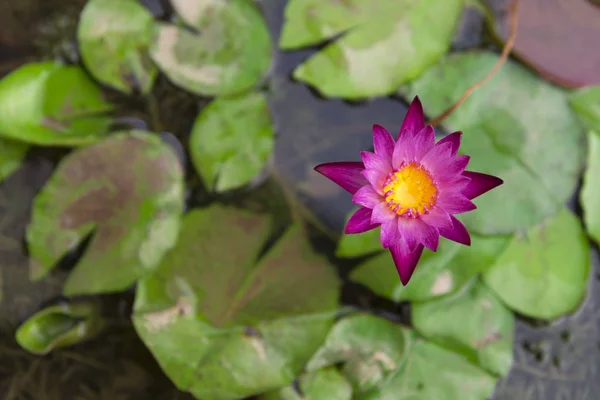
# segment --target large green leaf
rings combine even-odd
[[[162,23],[156,23],[154,43],[151,47],[151,56],[163,72],[177,85],[189,91],[202,95],[227,95],[242,92],[256,85],[263,77],[270,67],[272,54],[270,35],[263,17],[251,0],[204,0],[200,1],[174,0],[173,5],[177,13],[186,23],[201,33],[197,34],[186,28]]]
[[[411,346],[406,358],[406,363],[381,385],[366,395],[362,396],[360,400],[436,400],[445,399],[478,400],[488,399],[494,390],[496,379],[474,365],[458,354],[445,349],[435,344],[417,339]]]
[[[89,71],[100,81],[114,88],[127,93],[131,93],[138,87],[142,93],[147,93],[151,90],[157,71],[147,52],[152,36],[151,29],[153,21],[152,14],[136,0],[89,0],[81,14],[77,34],[82,59]]]
[[[21,164],[29,148],[29,146],[25,143],[8,139],[0,138],[0,182],[13,173]]]
[[[414,304],[411,312],[413,325],[422,335],[431,340],[459,352],[485,369],[495,374],[503,376],[507,374],[512,363],[513,354],[514,326],[514,316],[495,295],[495,294],[476,278],[470,284],[466,285],[458,293],[427,302]]]
[[[477,90],[444,121],[448,130],[460,130],[464,132],[460,151],[471,156],[469,169],[499,176],[505,181],[503,185],[475,200],[478,210],[465,214],[463,220],[470,229],[486,234],[509,233],[528,228],[557,213],[575,190],[584,159],[584,135],[576,118],[568,103],[568,98],[564,91],[541,80],[525,68],[512,61],[508,61],[493,79]],[[428,114],[436,115],[461,96],[465,89],[485,76],[499,58],[494,54],[483,50],[451,55],[408,87],[407,91],[410,96],[419,95]]]
[[[587,230],[592,238],[598,243],[600,243],[600,185],[597,178],[600,174],[600,131],[591,131],[588,137],[588,141],[589,145],[588,152],[587,168],[584,175],[582,189],[580,195],[580,199],[584,214],[583,216]]]
[[[179,242],[169,253],[155,272],[139,284],[135,299],[134,323],[138,333],[168,375],[180,389],[188,391],[200,399],[237,399],[275,389],[290,384],[324,339],[333,322],[334,313],[338,306],[339,280],[333,267],[323,258],[313,253],[300,228],[293,225],[257,263],[270,232],[271,222],[267,217],[220,206],[193,211],[185,216]]]
[[[297,67],[293,74],[295,78],[314,86],[325,96],[352,98],[361,98],[388,95],[397,90],[402,84],[415,78],[447,52],[463,6],[464,0],[437,0],[425,1],[403,0],[375,0],[368,2],[357,0],[339,1],[291,0],[287,6],[285,14],[286,19],[279,45],[285,50],[317,44],[343,33],[341,37]]]
[[[465,246],[442,238],[438,252],[425,250],[409,285],[403,286],[400,281],[392,259],[388,252],[369,259],[357,267],[350,275],[350,279],[366,286],[379,295],[397,302],[404,300],[417,301],[422,301],[456,292],[475,275],[485,270],[492,265],[496,257],[502,250],[508,242],[509,237],[487,237],[472,235],[472,246]]]
[[[592,86],[594,87],[589,87],[578,90],[572,93],[570,99],[571,105],[578,115],[580,119],[586,127],[588,129],[600,132],[600,86]]]
[[[111,118],[101,115],[112,109],[111,105],[104,100],[101,91],[82,69],[76,66],[67,66],[51,62],[26,64],[0,80],[0,135],[9,138],[31,143],[45,145],[81,145],[96,142],[107,134]]]
[[[183,172],[176,155],[158,136],[142,131],[130,131],[116,134],[97,144],[77,150],[62,160],[56,171],[35,199],[31,224],[27,230],[27,240],[31,262],[31,275],[33,279],[42,279],[66,253],[76,247],[92,231],[96,231],[87,249],[64,285],[64,293],[70,295],[119,291],[127,288],[139,278],[151,272],[166,251],[174,245],[178,234],[180,216],[183,210]]]
[[[190,153],[194,165],[209,187],[213,187],[217,191],[224,191],[236,188],[249,183],[259,174],[264,167],[273,150],[274,143],[273,128],[266,99],[261,93],[252,92],[241,97],[231,98],[221,98],[214,101],[202,110],[194,124],[190,139]]]
[[[525,236],[517,234],[492,266],[484,275],[485,281],[509,307],[522,314],[538,318],[552,319],[574,310],[585,296],[590,261],[589,246],[579,220],[568,209],[563,209],[557,215],[540,225],[530,229]]]
[[[335,367],[330,367],[307,373],[299,378],[298,386],[292,385],[286,387],[266,394],[260,397],[261,400],[352,400],[352,386]]]
[[[341,319],[332,329],[323,345],[312,358],[307,366],[307,371],[315,371],[328,366],[344,363],[343,372],[346,377],[352,384],[357,395],[375,387],[383,381],[404,362],[407,348],[412,337],[408,332],[397,325],[385,319],[367,314],[357,314]]]

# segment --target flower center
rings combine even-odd
[[[388,207],[400,216],[411,218],[415,218],[423,214],[427,214],[437,201],[438,189],[429,172],[417,162],[410,162],[402,165],[397,171],[390,173],[384,185],[383,189]]]

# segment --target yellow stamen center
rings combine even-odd
[[[436,203],[438,194],[438,189],[429,172],[422,166],[415,162],[411,162],[402,165],[397,171],[391,173],[388,177],[384,185],[383,190],[388,207],[400,216],[411,218],[415,218],[423,214],[427,214]]]

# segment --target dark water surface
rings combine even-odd
[[[378,123],[393,131],[399,128],[407,108],[405,101],[394,98],[384,98],[353,104],[339,100],[324,100],[304,85],[290,81],[291,70],[316,50],[284,53],[277,52],[270,78],[266,84],[277,134],[276,151],[271,167],[278,177],[324,225],[330,236],[335,237],[340,231],[351,205],[349,196],[311,170],[319,162],[335,160],[359,160],[359,151],[371,147],[371,125]],[[127,324],[130,295],[106,297],[107,312],[115,318],[117,327],[98,340],[41,358],[35,357],[18,350],[10,339],[0,339],[0,398],[4,399],[28,389],[30,399],[66,399],[75,393],[87,393],[85,399],[188,399],[192,397],[175,392]],[[576,313],[551,324],[520,318],[517,322],[514,366],[508,378],[500,382],[494,398],[498,400],[579,400],[600,398],[600,293],[600,276],[597,253],[594,247],[592,277],[586,302]],[[0,332],[7,332],[47,302],[57,298],[67,272],[66,268],[58,269],[49,279],[36,283],[29,282],[23,235],[28,222],[31,202],[64,151],[34,149],[22,168],[0,185],[0,283],[4,290],[4,298],[0,305]],[[0,76],[28,61],[43,58],[58,58],[77,62],[77,47],[74,42],[76,20],[85,0],[20,0],[16,1],[0,1]],[[176,146],[187,143],[187,135],[199,108],[208,101],[173,88],[164,78],[160,78],[150,98],[125,99],[117,94],[111,93],[117,103],[123,105],[118,116],[127,117],[123,122],[162,132],[171,132],[164,137]],[[408,321],[408,309],[378,298],[359,285],[346,285],[342,300],[403,321]],[[488,45],[483,36],[483,21],[475,11],[467,11],[453,43],[454,50]],[[263,0],[258,2],[264,11],[276,43],[282,23],[282,16],[286,0]],[[190,205],[207,204],[215,199],[205,192],[200,182],[190,169],[189,188]],[[273,180],[258,182],[250,199],[261,204],[273,190]],[[169,10],[165,0],[145,0],[156,17],[167,18]],[[321,234],[317,246],[333,259],[334,242]],[[336,260],[344,276],[355,263]],[[65,261],[66,267],[76,260]]]

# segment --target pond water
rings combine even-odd
[[[357,261],[335,260],[333,239],[341,229],[351,205],[346,194],[333,185],[327,184],[312,172],[312,166],[324,161],[356,159],[359,151],[371,145],[371,126],[375,122],[391,129],[401,124],[408,106],[400,99],[388,98],[358,103],[323,99],[305,85],[293,82],[290,77],[293,68],[316,50],[306,50],[287,53],[277,52],[267,85],[277,136],[276,149],[271,168],[277,175],[273,178],[262,177],[253,186],[253,192],[245,201],[255,202],[258,207],[277,207],[282,203],[272,199],[291,194],[298,199],[297,208],[313,215],[326,233],[317,235],[317,246],[339,265],[343,277]],[[101,297],[106,313],[113,318],[115,326],[103,338],[40,358],[21,352],[7,334],[0,341],[0,396],[4,399],[70,399],[75,392],[87,399],[191,399],[189,395],[177,392],[136,337],[127,321],[132,299],[130,294]],[[585,303],[576,313],[550,324],[523,318],[518,318],[514,350],[515,360],[510,375],[498,384],[494,399],[584,400],[596,398],[600,387],[600,284],[597,250],[594,246],[592,278]],[[5,290],[0,305],[0,332],[8,332],[42,305],[57,299],[74,256],[64,261],[64,266],[42,282],[29,282],[23,236],[29,218],[31,202],[66,149],[34,149],[20,169],[0,185],[0,283]],[[78,14],[86,0],[21,0],[0,3],[0,76],[30,60],[53,57],[76,61],[77,55],[73,38]],[[118,113],[123,118],[123,123],[169,133],[164,138],[176,146],[185,142],[198,108],[208,101],[177,91],[161,77],[150,98],[124,99],[113,93],[114,100],[122,105]],[[409,308],[378,298],[365,288],[355,284],[347,284],[342,297],[345,303],[362,307],[403,322],[409,321]],[[490,45],[483,36],[483,20],[474,12],[466,12],[453,44],[456,49]],[[261,0],[260,4],[276,40],[281,28],[285,0]],[[204,190],[194,173],[189,173],[189,206],[207,204],[215,199]],[[167,18],[169,11],[167,1],[147,0],[147,4],[156,16]],[[285,191],[278,190],[277,182],[285,185]]]

